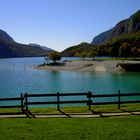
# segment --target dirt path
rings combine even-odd
[[[93,114],[92,112],[90,113],[64,113],[64,112],[61,114],[33,114],[31,115],[32,114],[25,115],[27,114],[9,114],[11,115],[6,114],[0,115],[0,118],[93,118],[108,117],[112,117],[121,116],[136,115],[140,115],[140,111],[133,111],[131,112],[125,112],[117,113],[119,112],[115,113],[117,112],[111,113],[97,113]]]

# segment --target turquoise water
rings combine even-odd
[[[20,93],[41,93],[72,92],[86,92],[90,91],[94,93],[94,94],[111,93],[117,93],[118,89],[125,93],[130,92],[140,92],[140,72],[119,72],[115,73],[99,72],[85,72],[63,71],[47,71],[32,69],[32,67],[35,63],[35,65],[40,64],[44,62],[44,58],[13,58],[9,59],[0,59],[0,97],[12,97],[19,96]]]

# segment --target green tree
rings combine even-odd
[[[88,53],[87,56],[91,58],[93,58],[93,61],[96,55],[97,57],[97,52],[92,51]]]
[[[76,52],[75,56],[78,57],[80,56],[80,53],[78,52]]]
[[[129,43],[124,43],[120,46],[119,51],[119,55],[125,58],[126,60],[126,58],[131,56],[132,54],[131,48],[131,44]]]
[[[99,48],[97,52],[97,54],[100,60],[101,55],[102,57],[102,52],[100,48]]]
[[[140,56],[140,47],[138,50],[138,56]]]
[[[85,52],[81,53],[80,52],[79,57],[83,58],[84,61],[85,57],[87,57],[87,53],[83,53]]]
[[[135,47],[134,47],[132,49],[131,48],[132,54],[134,58],[138,56],[138,49]]]
[[[52,51],[53,52],[50,52],[48,57],[51,61],[52,59],[54,64],[57,60],[61,60],[61,56],[60,53],[56,52],[57,51]]]
[[[117,59],[119,56],[119,51],[120,45],[120,41],[115,41],[115,38],[113,44],[110,45],[111,49],[110,53],[111,57],[115,57]],[[121,44],[122,44],[122,43],[121,42]]]

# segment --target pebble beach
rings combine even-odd
[[[123,60],[119,61],[121,60],[118,60],[114,61],[71,61],[65,62],[59,65],[55,66],[46,65],[44,66],[35,66],[34,68],[42,70],[49,70],[64,71],[86,71],[89,72],[87,71],[91,72],[89,71],[104,72],[114,72],[122,70],[120,67],[117,67],[117,63],[123,62],[121,61]]]

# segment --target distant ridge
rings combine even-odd
[[[83,42],[77,45],[72,46],[66,49],[61,52],[61,55],[65,57],[71,57],[75,56],[76,53],[86,52],[87,53],[90,51],[88,50],[92,50],[93,46],[90,44],[86,42]]]
[[[36,45],[27,45],[18,43],[15,41],[14,40],[9,34],[4,31],[0,29],[0,58],[4,58],[19,57],[35,57],[47,55],[51,50],[52,52],[52,49],[48,48],[44,47],[46,46]]]
[[[129,18],[120,22],[117,24],[116,25],[114,28],[110,29],[109,30],[102,33],[98,35],[94,38],[93,39],[91,43],[91,44],[96,45],[101,45],[106,43],[113,38],[118,37],[122,35],[129,34],[127,33],[132,33],[136,32],[140,30],[140,10],[139,10]]]
[[[52,51],[52,49],[45,46],[39,45],[40,44],[30,43],[31,44],[27,44],[33,47],[39,47],[47,51]]]

